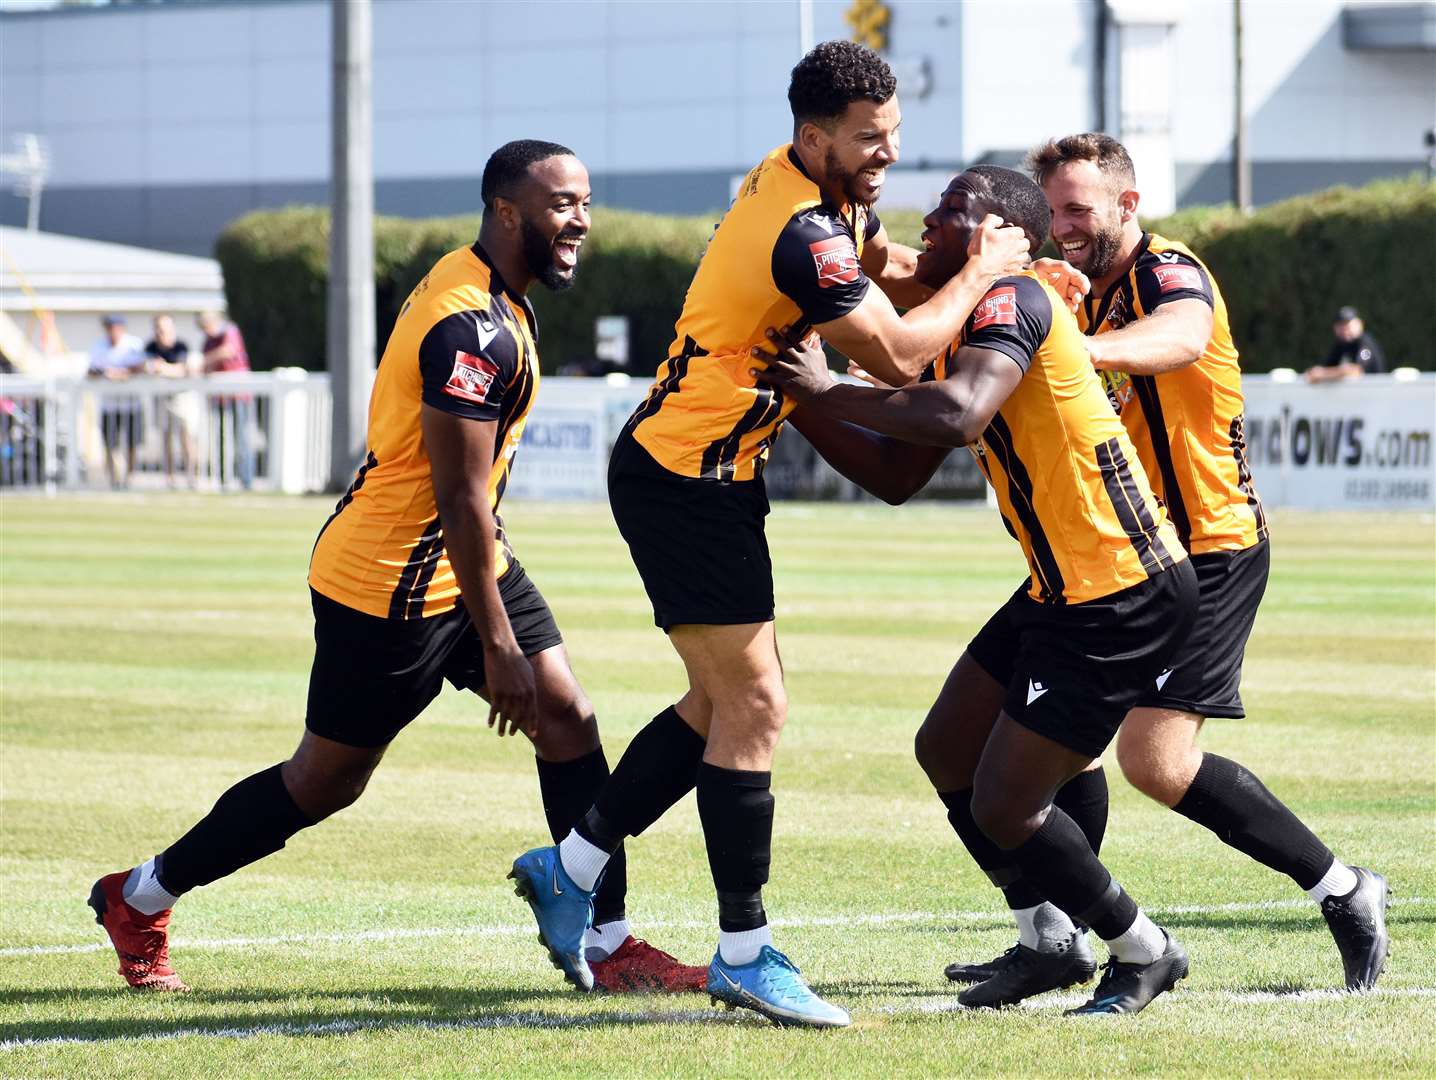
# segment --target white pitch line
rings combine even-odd
[[[40,1047],[155,1042],[194,1038],[238,1040],[266,1036],[297,1037],[352,1034],[357,1032],[392,1029],[432,1031],[454,1031],[521,1028],[553,1030],[624,1025],[662,1024],[763,1023],[746,1011],[735,1014],[713,1009],[684,1009],[676,1010],[648,1010],[598,1011],[583,1015],[566,1015],[527,1010],[452,1021],[413,1019],[400,1016],[362,1020],[341,1019],[309,1024],[286,1022],[212,1028],[197,1026],[164,1031],[110,1036],[58,1036],[0,1040],[0,1052]],[[1349,997],[1343,990],[1323,989],[1292,992],[1244,992],[1182,989],[1182,998],[1195,996],[1227,1002],[1260,1003],[1335,1001]],[[958,1004],[954,994],[873,1010],[880,1015],[894,1017],[968,1013],[975,1017],[992,1015],[984,1010],[969,1010]],[[1022,1003],[1024,1009],[1054,1013],[1083,1003],[1085,994],[1065,994]],[[1403,998],[1436,996],[1436,987],[1380,988],[1363,993],[1360,997]]]
[[[486,926],[400,928],[279,935],[259,937],[172,939],[172,949],[211,950],[247,949],[285,944],[377,942],[449,937],[528,936],[535,931],[532,923]],[[995,909],[986,911],[932,912],[905,912],[770,919],[772,926],[795,929],[847,926],[959,922],[988,922],[1003,925],[1009,921],[1005,913]],[[1147,908],[1152,916],[1206,914],[1311,908],[1311,900],[1284,900]],[[0,948],[0,956],[28,956],[104,952],[112,947],[103,941],[78,944],[16,946]],[[710,920],[656,920],[645,924],[643,929],[704,929],[713,926]],[[1416,897],[1393,897],[1392,907],[1416,906],[1436,903],[1436,898]]]

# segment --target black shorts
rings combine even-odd
[[[1028,596],[1025,585],[978,631],[966,651],[989,675],[1008,688],[1003,711],[1027,728],[1094,759],[1105,750],[1128,712],[1175,656],[1191,630],[1197,610],[1198,582],[1188,559],[1165,571],[1113,595],[1074,605],[1043,604]]]
[[[1239,691],[1244,653],[1268,579],[1270,564],[1269,542],[1264,540],[1249,548],[1234,552],[1216,552],[1191,556],[1199,587],[1198,614],[1190,635],[1155,682],[1139,699],[1138,706],[1181,710],[1212,718],[1242,718],[1245,714]]]
[[[666,631],[681,624],[742,624],[772,621],[774,614],[772,567],[763,526],[770,507],[761,478],[749,481],[700,480],[675,474],[659,465],[626,429],[617,440],[609,465],[608,490],[611,509],[653,606],[655,623]]]
[[[355,747],[384,747],[437,696],[445,679],[459,689],[481,690],[485,683],[482,642],[462,602],[449,612],[420,619],[388,619],[362,613],[311,590],[315,622],[316,649],[309,686],[306,726],[314,734]],[[497,584],[518,645],[525,656],[533,656],[563,641],[546,601],[518,563],[513,562]]]

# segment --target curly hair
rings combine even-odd
[[[1010,169],[988,165],[979,165],[968,168],[967,173],[979,176],[985,181],[988,189],[987,197],[983,201],[1007,222],[1023,229],[1028,238],[1032,252],[1036,252],[1047,239],[1051,223],[1051,210],[1042,189],[1031,179],[1019,172]]]
[[[1058,168],[1076,161],[1092,161],[1103,175],[1121,190],[1135,187],[1135,170],[1128,152],[1120,142],[1105,133],[1088,132],[1049,140],[1027,154],[1024,167],[1039,185],[1044,184]]]
[[[485,211],[491,210],[494,197],[509,197],[516,183],[525,178],[531,165],[555,156],[576,156],[572,150],[560,144],[534,139],[522,139],[509,142],[494,151],[485,165],[481,183],[481,197]]]
[[[788,96],[796,127],[806,123],[815,123],[829,129],[840,119],[852,102],[866,100],[879,104],[885,103],[896,93],[896,80],[888,64],[876,51],[851,41],[834,40],[821,43],[804,56],[792,70]]]

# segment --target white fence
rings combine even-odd
[[[95,379],[48,380],[0,375],[0,488],[195,487],[206,490],[321,491],[327,484],[331,446],[329,377],[297,370],[189,379],[139,378],[111,383]],[[1386,375],[1317,386],[1263,376],[1246,376],[1246,434],[1256,486],[1269,506],[1345,509],[1436,509],[1436,462],[1431,451],[1436,418],[1436,374],[1408,378]],[[568,500],[603,499],[608,449],[648,383],[553,377],[543,381],[508,490],[509,497]],[[774,498],[852,498],[858,493],[817,459],[794,431],[779,439],[765,475]],[[965,453],[956,453],[925,494],[939,498],[982,497],[982,480]]]
[[[317,491],[326,487],[330,449],[331,408],[328,376],[295,369],[253,374],[223,374],[200,378],[137,377],[118,381],[0,376],[0,487],[19,489],[181,488],[202,490]]]

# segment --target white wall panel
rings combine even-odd
[[[251,11],[256,55],[268,59],[306,57],[318,58],[327,69],[330,53],[330,6],[328,2],[306,3],[301,0],[291,0],[283,5],[266,5]]]
[[[258,132],[246,121],[224,123],[205,121],[185,121],[162,125],[151,125],[145,129],[146,181],[159,184],[208,183],[247,183],[253,180],[256,165],[254,151]]]
[[[119,123],[130,124],[144,121],[146,106],[143,82],[136,67],[108,64],[83,68],[45,68],[41,89],[43,95],[46,124],[55,128],[97,125],[103,123]]]
[[[462,172],[473,174],[481,172],[488,154],[505,142],[525,138],[534,138],[557,142],[572,147],[591,171],[622,170],[628,166],[622,157],[615,161],[608,153],[611,118],[605,109],[566,109],[508,110],[491,114],[486,125],[484,141],[463,159]]]
[[[315,180],[328,181],[330,154],[329,125],[326,121],[269,122],[254,129],[254,156],[251,176],[265,182]]]
[[[36,20],[16,20],[9,24],[0,35],[0,69],[6,73],[7,85],[9,76],[38,71],[43,64],[43,47],[42,42],[43,24]]]
[[[556,48],[561,51],[572,47],[580,48],[605,40],[609,25],[609,4],[600,2],[568,2],[490,3],[483,0],[456,0],[476,28],[484,57],[509,48],[530,47]],[[384,0],[384,5],[401,4],[405,0]]]
[[[88,12],[63,13],[33,20],[39,24],[45,65],[49,69],[85,68],[102,64],[134,63],[144,55],[148,21],[139,13],[117,11],[104,13]]]
[[[4,83],[4,97],[0,101],[0,131],[4,132],[5,144],[2,152],[9,152],[9,132],[34,131],[40,126],[44,117],[41,88],[42,76],[37,70],[9,74]]]
[[[715,39],[733,39],[740,31],[739,8],[743,5],[725,0],[685,0],[679,3],[668,0],[615,0],[609,3],[609,36],[613,42],[629,41],[664,42],[676,50],[708,44]],[[796,4],[760,4],[796,22]],[[555,9],[564,11],[568,5],[559,4]]]
[[[482,108],[484,79],[479,66],[447,52],[428,56],[409,54],[375,56],[373,76],[375,117],[409,116],[470,110]]]
[[[262,46],[263,39],[258,31],[257,11],[247,4],[222,5],[145,11],[140,21],[144,39],[144,57],[152,63],[180,62],[184,63],[207,62],[216,68],[248,62]]]
[[[152,125],[162,126],[175,122],[200,121],[214,123],[235,121],[249,124],[253,119],[254,70],[248,63],[217,71],[214,65],[189,62],[147,66],[135,74],[144,91],[144,105],[139,115]]]
[[[697,38],[672,49],[640,44],[615,44],[611,50],[612,103],[617,107],[642,106],[666,102],[701,102],[727,105],[737,96],[743,65],[731,41]]]
[[[261,125],[271,121],[322,120],[327,124],[330,113],[330,84],[327,60],[321,64],[311,59],[288,58],[276,60],[261,60],[254,67],[252,100],[255,120]]]
[[[393,177],[413,178],[473,175],[481,171],[485,160],[496,144],[490,145],[484,114],[476,109],[462,112],[383,118],[376,118],[374,135],[376,159],[386,161],[386,175]]]
[[[96,127],[68,127],[51,130],[48,134],[52,169],[49,182],[53,185],[135,184],[147,181],[149,165],[144,126],[137,124],[107,124]]]
[[[615,153],[619,161],[613,167],[626,170],[730,168],[740,160],[737,133],[737,114],[732,108],[715,105],[708,108],[658,106],[645,108],[628,108],[611,116]],[[779,132],[774,144],[784,140],[786,134]],[[741,164],[736,172],[747,167]]]
[[[471,0],[381,0],[373,6],[373,27],[376,55],[401,56],[413,58],[453,58],[460,62],[476,63],[482,60],[482,47],[501,34],[510,12],[530,5],[519,3],[484,3]]]

